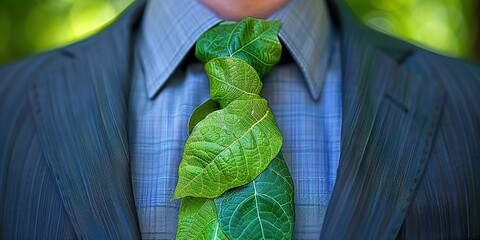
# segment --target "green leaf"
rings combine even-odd
[[[258,75],[253,67],[244,61],[240,59],[229,57],[220,57],[211,60],[205,64],[205,69],[210,82],[210,96],[212,100],[219,102],[222,107],[224,107],[233,101],[239,99],[246,99],[259,98],[259,95],[262,89],[262,84]]]
[[[217,197],[228,189],[246,184],[251,181],[263,171],[280,150],[283,140],[272,113],[268,107],[266,99],[251,99],[249,100],[236,100],[223,109],[211,113],[202,121],[197,124],[192,133],[186,141],[182,158],[179,168],[179,179],[173,195],[173,199],[189,196],[211,198]]]
[[[197,41],[196,48],[196,57],[205,63],[216,57],[228,56],[238,58],[244,60],[255,69],[260,76],[264,76],[280,59],[282,48],[277,35],[280,27],[280,21],[269,21],[251,18],[245,18],[236,24],[222,24],[208,31]]]
[[[255,180],[244,186],[230,190],[215,200],[221,227],[226,235],[231,239],[291,239],[292,237],[294,222],[294,214],[293,183],[287,167],[281,154],[281,152],[270,164],[267,169],[258,176]]]
[[[203,239],[207,240],[220,239],[218,240],[228,239],[219,225],[218,217],[215,204],[213,199],[187,197],[183,199],[180,207],[176,239],[181,240],[186,239],[184,240]]]
[[[209,99],[203,103],[195,109],[191,116],[189,120],[188,132],[190,135],[196,125],[206,117],[206,116],[214,111],[221,109],[219,103],[214,101],[210,99]]]

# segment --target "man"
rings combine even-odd
[[[3,67],[0,72],[0,238],[38,239],[69,238],[96,239],[170,239],[175,237],[179,201],[169,201],[177,178],[176,173],[187,131],[188,117],[195,107],[208,98],[208,83],[200,63],[191,58],[191,48],[201,34],[223,20],[237,20],[247,16],[266,17],[282,20],[280,38],[284,44],[284,60],[265,77],[262,95],[268,100],[284,137],[283,153],[294,179],[296,218],[294,239],[384,239],[388,238],[449,239],[480,238],[480,68],[472,63],[438,55],[370,30],[360,24],[341,1],[273,1],[251,6],[248,1],[164,1],[136,2],[109,28],[84,41]]]

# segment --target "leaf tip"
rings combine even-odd
[[[279,20],[272,20],[271,23],[273,28],[278,32],[279,28],[280,30],[281,21]]]
[[[177,185],[174,190],[174,191],[170,200],[172,201],[175,200],[185,197],[183,194],[182,196],[182,194],[178,187],[178,183]]]

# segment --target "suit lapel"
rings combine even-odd
[[[138,239],[139,233],[130,179],[127,134],[127,109],[130,48],[131,22],[140,11],[143,4],[137,4],[112,26],[86,41],[59,51],[64,58],[61,66],[41,73],[37,82],[31,87],[30,96],[41,141],[47,163],[55,177],[65,208],[79,238],[84,239]]]
[[[403,222],[411,199],[427,162],[439,120],[445,95],[443,89],[431,82],[403,68],[392,57],[371,45],[365,31],[346,29],[343,33],[343,107],[343,115],[340,162],[335,186],[325,218],[321,239],[380,239],[395,238]]]

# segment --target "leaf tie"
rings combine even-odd
[[[189,122],[189,136],[185,145],[178,173],[179,178],[172,199],[183,198],[180,208],[177,235],[177,239],[291,239],[294,221],[293,182],[280,150],[283,139],[272,112],[266,100],[259,95],[263,86],[259,78],[264,75],[279,61],[281,54],[281,45],[277,36],[280,25],[280,21],[269,21],[246,18],[237,23],[225,22],[208,31],[196,42],[196,57],[205,63],[205,70],[210,81],[210,99],[198,107],[193,113]]]

